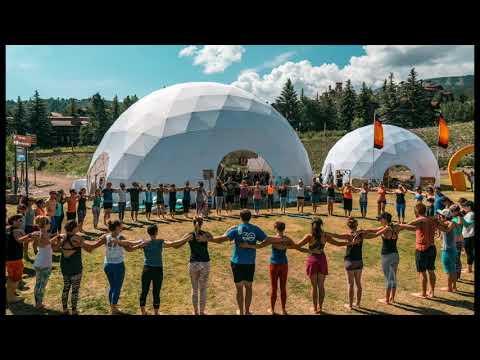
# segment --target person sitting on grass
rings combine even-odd
[[[285,227],[285,222],[276,221],[274,225],[277,237],[285,239],[281,243],[264,240],[261,244],[255,244],[241,243],[239,248],[259,249],[269,245],[272,246],[269,269],[271,289],[270,296],[270,307],[268,311],[271,315],[276,315],[275,310],[275,306],[277,298],[278,283],[280,283],[280,294],[282,310],[282,315],[287,315],[286,307],[287,295],[287,291],[286,287],[288,274],[288,260],[286,255],[287,249],[295,249],[301,252],[311,253],[308,249],[303,249],[290,238],[284,235]]]
[[[241,243],[246,243],[253,244],[267,240],[274,242],[279,242],[283,239],[277,236],[275,237],[270,237],[259,227],[249,223],[252,215],[249,210],[245,209],[240,212],[240,217],[242,224],[230,227],[222,236],[213,237],[214,241],[220,243],[229,240],[234,241],[234,246],[231,259],[231,265],[236,291],[236,297],[238,308],[237,315],[251,315],[250,307],[252,299],[252,286],[254,278],[256,255],[256,249],[245,249],[240,247]]]
[[[16,291],[18,285],[22,278],[24,268],[23,257],[23,245],[34,240],[32,233],[26,235],[22,229],[22,224],[23,216],[19,214],[8,217],[9,230],[7,230],[6,253],[5,261],[6,259],[7,280],[6,299],[8,304],[16,303],[23,300],[23,299],[17,296]]]

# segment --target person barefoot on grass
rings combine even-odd
[[[38,245],[39,250],[34,262],[33,265],[36,275],[35,288],[34,287],[35,306],[37,310],[44,310],[43,300],[45,288],[46,288],[52,269],[52,243],[57,247],[60,240],[60,236],[59,234],[52,236],[50,231],[51,223],[49,218],[45,216],[35,218],[35,223],[40,230],[33,232],[31,236]]]
[[[274,206],[274,193],[276,189],[274,185],[272,180],[270,180],[268,186],[266,187],[267,195],[267,209],[269,209],[271,214],[273,214]]]
[[[279,237],[268,237],[263,230],[256,226],[249,223],[251,218],[251,212],[245,209],[240,212],[240,217],[242,224],[230,227],[222,236],[213,237],[214,241],[220,243],[229,240],[234,241],[234,246],[231,259],[231,265],[236,291],[236,297],[238,308],[237,314],[242,315],[251,315],[250,308],[252,297],[252,287],[255,271],[256,249],[244,249],[240,247],[241,243],[255,244],[267,240],[274,242],[279,242],[283,239]]]
[[[416,219],[407,224],[415,226],[416,236],[416,252],[415,256],[416,260],[416,269],[419,276],[421,288],[421,292],[412,294],[414,296],[422,298],[434,298],[434,293],[436,281],[435,269],[436,249],[434,241],[435,234],[438,222],[436,219],[426,216],[426,206],[420,203],[415,205],[415,209]],[[427,284],[429,281],[430,290],[427,295]],[[406,229],[410,231],[414,229]],[[427,271],[428,273],[428,281],[427,278]]]
[[[407,193],[407,189],[401,184],[399,184],[397,189],[394,190],[396,191],[390,192],[391,191],[386,191],[386,193],[390,194],[394,194],[396,197],[396,210],[398,219],[398,223],[402,224],[405,223],[405,215],[406,205],[405,194]]]
[[[126,207],[126,197],[127,191],[124,183],[120,183],[120,188],[118,189],[113,189],[114,192],[118,194],[118,214],[119,220],[123,222],[124,220],[125,211]]]
[[[297,193],[297,212],[303,214],[304,210],[305,189],[305,187],[302,179],[299,179],[299,181],[297,185],[291,186],[289,187],[296,189]]]
[[[386,190],[383,183],[381,183],[378,187],[370,189],[373,191],[377,191],[378,196],[377,199],[377,217],[378,219],[380,215],[385,212],[386,202]]]
[[[328,216],[333,216],[333,207],[335,200],[335,186],[332,180],[327,185],[323,185],[321,186],[327,189],[327,206]]]
[[[159,184],[159,187],[155,189],[157,193],[156,196],[156,202],[157,216],[160,218],[161,215],[163,219],[166,219],[165,202],[164,197],[164,193],[167,192],[167,188],[162,185],[164,184]]]
[[[449,209],[437,210],[439,216],[438,223],[438,227],[440,231],[442,240],[441,257],[442,266],[444,271],[448,276],[447,283],[447,287],[441,288],[442,291],[454,292],[456,291],[457,271],[456,263],[457,251],[455,240],[455,229],[458,225],[452,221],[452,214]]]
[[[208,195],[204,187],[204,182],[200,181],[197,188],[195,189],[196,193],[196,216],[201,217],[207,217],[208,215]]]
[[[61,241],[52,244],[53,251],[57,252],[61,252],[60,267],[63,278],[64,285],[62,293],[62,303],[64,315],[69,315],[68,304],[68,298],[71,288],[71,303],[72,315],[78,315],[77,306],[79,293],[83,270],[82,261],[82,249],[88,252],[92,251],[98,246],[98,242],[85,241],[83,236],[78,235],[78,223],[74,220],[68,220],[65,226],[65,233],[61,235]]]
[[[199,217],[195,217],[193,220],[194,231],[186,234],[184,236],[177,244],[176,248],[180,247],[188,242],[190,249],[189,271],[192,287],[192,303],[194,315],[206,315],[205,311],[207,296],[207,289],[210,270],[210,259],[208,251],[208,242],[217,242],[209,232],[203,231],[201,229],[203,222],[203,218]],[[200,294],[200,301],[199,298],[199,292]]]
[[[139,198],[140,192],[144,191],[143,190],[140,185],[136,182],[132,182],[132,187],[127,189],[127,193],[128,192],[130,196],[131,216],[132,221],[137,222],[138,222],[139,202]]]
[[[279,195],[280,203],[280,209],[283,215],[284,213],[285,215],[288,199],[288,195],[289,187],[285,184],[284,180],[280,186],[279,186],[277,190]]]
[[[270,241],[264,241],[260,244],[253,245],[245,243],[241,243],[240,246],[242,248],[259,249],[272,244],[272,253],[270,259],[270,264],[269,269],[271,289],[270,296],[270,307],[268,311],[270,314],[275,315],[275,307],[277,296],[278,283],[280,283],[280,292],[282,311],[282,315],[287,315],[286,307],[287,295],[286,287],[288,274],[288,260],[286,254],[287,249],[295,249],[302,252],[310,253],[310,251],[303,249],[290,238],[284,235],[285,227],[285,223],[277,221],[274,225],[277,237],[280,237],[284,239],[281,243],[273,243]]]
[[[314,215],[316,215],[317,211],[317,209],[320,205],[320,199],[322,186],[318,178],[314,177],[312,180],[311,193],[312,207]]]
[[[87,209],[86,204],[88,197],[86,194],[86,188],[82,188],[79,193],[78,202],[77,214],[78,220],[79,232],[83,232],[83,225],[86,215]]]
[[[144,253],[144,265],[141,277],[141,292],[139,301],[142,315],[148,315],[146,308],[146,301],[151,284],[153,284],[153,306],[155,315],[159,315],[160,303],[160,295],[163,279],[163,248],[172,247],[177,248],[182,245],[185,240],[181,239],[176,241],[168,241],[161,239],[157,239],[158,231],[158,226],[154,224],[147,227],[147,232],[150,237],[146,240],[141,240],[135,243],[130,242],[130,250],[143,249]],[[122,242],[126,242],[123,240],[115,240],[114,242],[122,246]]]
[[[213,195],[215,196],[216,214],[219,217],[221,217],[221,211],[223,207],[224,199],[224,193],[227,189],[226,188],[220,179],[217,179],[217,183],[214,189],[214,191]]]
[[[413,226],[405,224],[393,224],[391,213],[386,212],[381,214],[379,220],[382,226],[380,228],[368,230],[362,230],[367,234],[375,234],[376,237],[381,235],[382,239],[381,259],[385,282],[385,298],[377,301],[386,304],[394,303],[397,285],[397,271],[400,258],[397,248],[398,235],[400,231],[407,229],[414,230]]]
[[[343,205],[344,209],[345,217],[351,217],[353,198],[352,193],[354,190],[350,183],[346,183],[342,190],[343,196]]]
[[[105,226],[107,226],[107,224],[110,218],[113,207],[113,195],[114,189],[112,188],[112,184],[111,182],[107,182],[106,186],[107,187],[101,190],[103,197],[103,202],[104,214],[103,221]]]
[[[182,205],[185,218],[191,218],[189,217],[189,213],[191,202],[191,193],[192,189],[190,185],[189,181],[186,181],[184,187],[179,189],[179,191],[183,191]]]
[[[18,302],[24,300],[16,295],[16,290],[20,281],[21,281],[24,268],[23,257],[23,246],[34,239],[32,233],[26,235],[22,229],[23,216],[19,214],[8,217],[9,230],[7,230],[6,249],[6,267],[8,279],[7,280],[6,299],[9,304]]]
[[[362,248],[364,239],[372,238],[376,236],[376,234],[370,234],[360,230],[357,230],[358,226],[358,221],[351,217],[347,219],[347,226],[350,230],[349,233],[339,234],[327,233],[332,237],[340,239],[347,240],[348,242],[344,259],[344,263],[348,286],[348,295],[349,303],[345,304],[345,308],[350,311],[352,309],[355,295],[355,286],[356,288],[356,301],[355,306],[360,308],[362,293],[361,277],[363,268]]]
[[[94,229],[98,229],[98,226],[100,215],[102,198],[100,189],[97,188],[94,195],[93,200],[92,206],[93,222]]]
[[[352,189],[360,193],[359,196],[359,204],[362,218],[365,218],[367,214],[368,206],[368,194],[370,190],[367,182],[364,182],[361,188],[353,187],[352,185]]]

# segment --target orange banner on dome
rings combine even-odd
[[[446,122],[446,121],[443,116],[441,114],[438,120],[439,124],[438,142],[438,146],[439,146],[443,148],[448,148],[449,132]]]
[[[374,128],[374,148],[378,149],[382,149],[384,145],[384,140],[382,122],[378,115],[375,115]]]

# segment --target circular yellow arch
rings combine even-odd
[[[466,187],[465,178],[463,172],[459,171],[455,171],[456,166],[462,157],[466,155],[474,152],[474,145],[469,145],[460,149],[456,152],[453,155],[450,159],[448,165],[448,170],[449,178],[454,190],[459,191],[466,191]]]

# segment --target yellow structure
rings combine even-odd
[[[449,178],[454,190],[459,191],[467,191],[464,173],[461,171],[455,171],[456,166],[462,157],[466,155],[474,152],[474,145],[469,145],[462,148],[455,153],[450,159],[448,165],[448,170]]]

